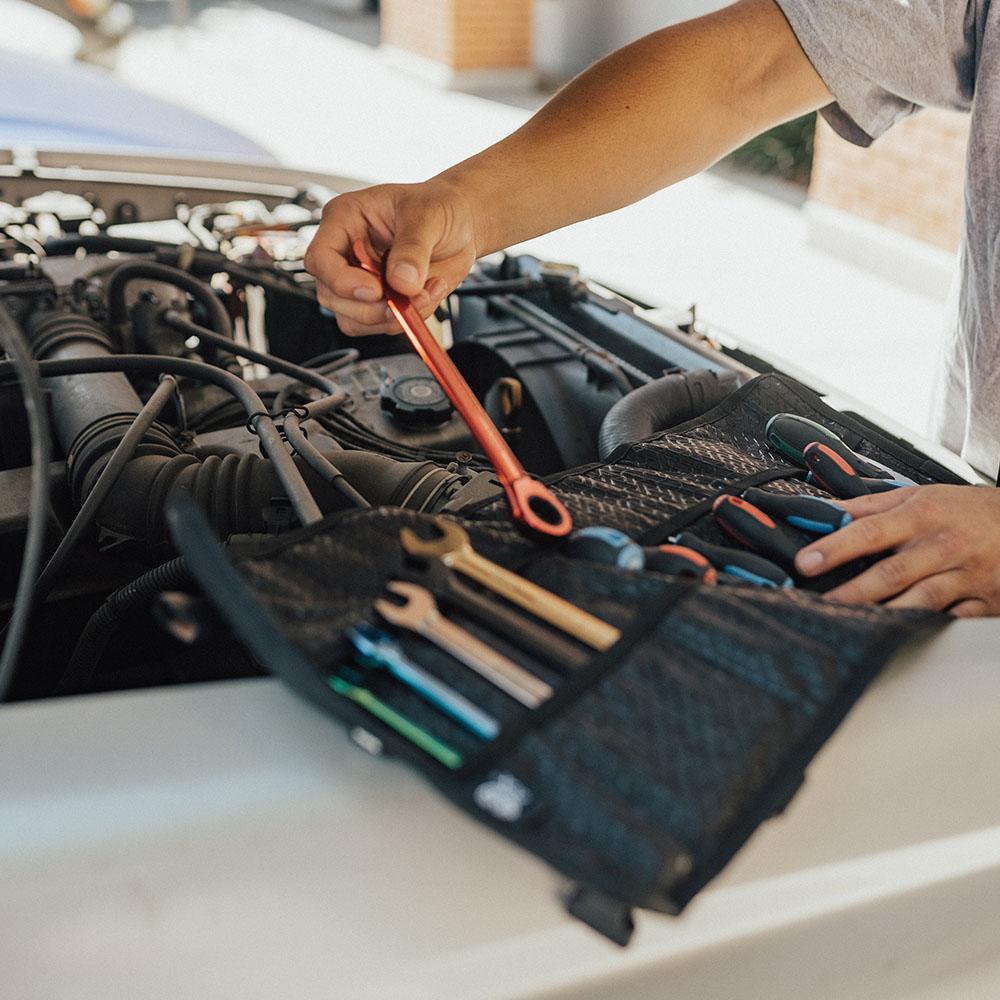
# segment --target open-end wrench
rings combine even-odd
[[[496,719],[406,656],[399,644],[383,631],[366,622],[361,622],[347,630],[346,635],[355,649],[358,661],[365,667],[385,670],[403,684],[467,729],[486,740],[492,740],[499,734],[500,726]]]
[[[554,693],[552,687],[442,615],[429,591],[415,584],[391,580],[386,586],[389,591],[405,600],[403,606],[382,598],[375,601],[375,609],[390,624],[417,633],[460,661],[495,686],[529,708],[537,708]]]
[[[467,425],[496,471],[516,523],[533,534],[554,538],[566,537],[573,528],[571,516],[563,504],[549,488],[528,474],[447,353],[432,335],[423,319],[408,297],[394,290],[384,277],[384,261],[378,261],[360,240],[355,242],[353,252],[359,266],[381,280],[388,307],[411,343]]]
[[[375,696],[370,690],[340,675],[333,675],[328,680],[330,687],[338,694],[356,703],[397,733],[452,770],[462,767],[463,757],[458,751],[446,744]]]
[[[438,538],[425,541],[409,528],[403,528],[400,535],[401,543],[407,553],[419,559],[437,559],[446,566],[474,580],[498,595],[526,610],[567,634],[597,650],[607,650],[622,637],[618,629],[539,586],[481,556],[472,548],[468,534],[458,525],[442,518],[435,518],[435,523],[442,536]]]
[[[588,663],[589,655],[585,650],[560,634],[485,592],[481,592],[466,584],[439,560],[421,560],[419,568],[407,567],[404,571],[405,578],[426,588],[438,599],[505,637],[549,667],[566,672],[580,669]]]

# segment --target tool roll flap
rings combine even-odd
[[[191,516],[175,518],[175,537],[199,580],[236,632],[264,664],[346,723],[360,745],[404,757],[465,811],[531,851],[585,888],[589,898],[570,909],[616,940],[626,941],[628,922],[614,915],[634,906],[676,913],[722,868],[759,824],[784,807],[802,780],[806,765],[900,643],[947,620],[937,614],[833,605],[808,591],[701,585],[674,577],[567,559],[558,550],[530,544],[512,528],[499,501],[460,519],[477,554],[515,571],[619,631],[618,642],[603,651],[575,642],[580,657],[571,663],[526,650],[518,635],[444,603],[441,610],[450,623],[528,671],[552,692],[532,708],[489,681],[425,636],[389,626],[374,610],[392,581],[421,581],[423,569],[399,544],[402,528],[427,538],[436,535],[435,519],[399,509],[352,512],[235,558],[206,543]],[[752,382],[703,419],[629,448],[605,464],[571,472],[550,483],[580,525],[606,525],[651,541],[682,526],[711,539],[710,501],[744,483],[814,493],[763,440],[763,425],[774,412],[798,413],[831,426],[856,449],[921,481],[952,478],[931,462],[842,418],[803,387],[783,377],[765,376]],[[359,655],[355,626],[373,622],[390,636],[399,663],[424,669],[448,689],[449,705]],[[477,708],[480,724],[460,712],[465,702]]]

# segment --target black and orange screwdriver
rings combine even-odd
[[[713,504],[713,513],[718,524],[726,533],[746,547],[787,567],[794,566],[795,557],[805,543],[781,527],[769,516],[757,507],[740,497],[726,494],[717,498]]]
[[[849,462],[826,444],[814,441],[806,446],[803,453],[806,464],[810,472],[810,480],[840,499],[849,499],[867,495],[872,492]]]
[[[709,585],[715,585],[718,580],[717,570],[706,556],[686,546],[673,544],[665,544],[655,547],[644,548],[646,569],[666,574],[696,579],[700,582]]]
[[[724,574],[720,578],[720,582],[729,577],[761,587],[779,589],[794,587],[794,581],[785,570],[769,560],[750,552],[712,544],[701,539],[688,532],[683,532],[670,540],[681,547],[689,549],[707,558],[719,574]]]
[[[824,444],[852,467],[859,476],[889,480],[896,486],[908,486],[917,485],[914,481],[874,459],[860,455],[848,446],[834,431],[810,419],[792,413],[779,413],[769,419],[765,428],[765,437],[770,445],[799,465],[805,464],[804,452],[806,447],[813,442]]]

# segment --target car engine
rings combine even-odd
[[[213,193],[174,177],[123,180],[70,171],[26,172],[0,192],[0,323],[17,332],[38,365],[52,437],[43,570],[29,595],[31,618],[7,696],[16,699],[255,675],[260,671],[192,590],[172,550],[165,512],[173,490],[187,490],[202,504],[219,535],[238,548],[358,506],[396,506],[431,512],[455,512],[495,495],[500,486],[462,419],[404,337],[347,338],[316,301],[313,282],[301,264],[328,191],[311,184],[289,188],[219,183]],[[753,374],[743,359],[697,334],[691,324],[651,321],[642,305],[582,278],[577,269],[520,255],[482,260],[431,321],[435,331],[525,467],[540,478],[603,459],[625,444],[699,415]],[[22,561],[31,531],[33,440],[17,367],[12,358],[0,364],[0,598],[4,620],[16,609]]]

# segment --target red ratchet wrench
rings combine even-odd
[[[360,267],[380,279],[389,309],[422,359],[467,425],[494,468],[507,497],[512,516],[518,526],[533,534],[553,538],[565,538],[573,529],[572,517],[559,499],[543,484],[527,473],[445,350],[441,347],[408,297],[392,289],[385,277],[385,262],[376,260],[361,241],[355,241],[352,251]]]

